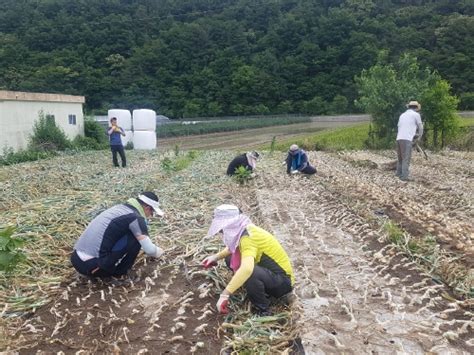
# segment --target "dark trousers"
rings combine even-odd
[[[312,166],[308,164],[302,171],[301,169],[301,173],[307,174],[310,175],[315,174],[317,172],[316,168],[315,168]]]
[[[121,145],[111,145],[112,156],[113,164],[115,167],[119,167],[119,165],[117,157],[117,153],[119,154],[121,159],[122,165],[122,167],[126,167],[126,159],[124,149],[125,148]]]
[[[244,286],[246,289],[247,295],[254,308],[259,312],[263,312],[267,311],[270,303],[270,297],[278,298],[292,291],[292,287],[290,278],[283,274],[276,274],[270,270],[255,264],[252,274],[249,279],[245,282]],[[226,257],[226,263],[229,268],[230,265],[230,257]]]
[[[120,239],[106,256],[91,259],[86,261],[82,261],[74,250],[70,259],[72,264],[77,271],[83,275],[97,277],[118,276],[126,274],[132,267],[141,248],[140,244],[133,235],[127,235]],[[96,272],[92,273],[92,271],[98,267],[100,268]]]

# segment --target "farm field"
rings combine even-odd
[[[177,145],[182,149],[236,149],[243,148],[250,149],[255,148],[268,143],[268,147],[274,136],[278,140],[296,138],[301,137],[325,129],[356,125],[363,121],[364,117],[356,116],[342,116],[338,119],[331,120],[327,117],[314,118],[313,122],[295,124],[282,126],[277,126],[237,131],[188,136],[169,138],[159,138],[157,144],[158,149],[161,151],[172,149]]]
[[[223,174],[235,151],[206,150],[192,155],[191,164],[176,172],[162,162],[165,157],[172,162],[178,159],[171,151],[143,152],[127,151],[130,167],[123,169],[111,168],[109,151],[86,153],[0,168],[0,219],[3,225],[16,225],[17,235],[26,238],[27,263],[18,266],[18,277],[0,279],[0,315],[0,350],[16,350],[21,354],[40,353],[176,353],[217,354],[221,351],[261,351],[265,353],[302,353],[301,345],[306,353],[437,353],[466,354],[474,352],[473,266],[474,254],[473,196],[474,190],[474,152],[440,152],[426,160],[414,153],[411,171],[414,182],[400,182],[387,167],[395,157],[393,152],[308,153],[318,170],[316,177],[287,176],[282,164],[284,153],[263,153],[256,178],[242,186]],[[222,203],[235,203],[259,225],[274,233],[288,251],[296,274],[296,301],[290,306],[276,305],[274,317],[250,317],[247,303],[233,302],[229,316],[216,315],[214,306],[227,273],[222,265],[208,273],[198,266],[201,259],[220,248],[219,240],[204,238],[215,206]],[[94,215],[107,207],[151,188],[160,196],[165,218],[150,221],[151,236],[167,253],[157,262],[141,256],[129,277],[122,280],[90,281],[77,276],[70,266],[68,257],[75,240]],[[396,224],[403,233],[395,235],[386,227],[389,223]],[[243,147],[229,141],[225,143],[226,148]],[[237,293],[233,300],[243,300],[244,294]]]

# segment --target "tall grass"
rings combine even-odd
[[[286,151],[291,144],[296,144],[306,150],[327,150],[331,151],[346,150],[356,150],[365,149],[366,147],[365,143],[368,137],[369,127],[369,123],[364,123],[353,126],[321,131],[301,138],[295,139],[280,141],[275,145],[275,150]],[[268,149],[268,147],[262,147],[262,149]]]
[[[286,151],[291,144],[296,144],[306,150],[338,151],[343,150],[360,150],[369,148],[367,144],[369,136],[370,123],[364,123],[353,126],[338,128],[319,132],[296,139],[288,139],[280,141],[276,144],[272,143],[272,147],[263,146],[259,149],[272,149],[282,151]],[[474,151],[474,118],[460,118],[460,129],[455,136],[449,138],[447,146],[453,149]],[[427,132],[427,147],[431,147],[431,133]],[[388,139],[386,144],[390,145],[391,143],[395,144],[395,137],[392,139]]]
[[[460,118],[460,126],[458,134],[454,137],[450,137],[447,143],[448,147],[457,150],[461,150],[474,151],[474,117],[469,118]]]

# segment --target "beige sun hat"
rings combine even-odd
[[[294,144],[291,145],[289,150],[293,152],[298,150],[299,149],[298,145]]]
[[[417,102],[419,101],[410,101],[406,106],[407,108],[412,107],[417,107],[417,110],[420,110],[421,109],[421,105]]]

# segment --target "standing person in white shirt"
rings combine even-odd
[[[398,157],[396,175],[398,177],[403,181],[408,181],[409,169],[410,164],[413,140],[421,138],[423,131],[423,126],[419,112],[421,107],[421,105],[416,101],[410,101],[407,106],[408,109],[400,115],[398,123],[397,146],[397,153]]]

